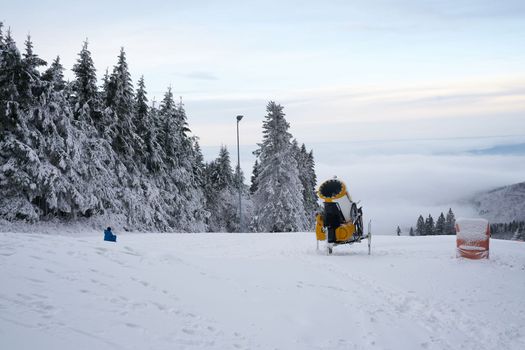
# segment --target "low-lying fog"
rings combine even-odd
[[[494,138],[377,141],[317,143],[306,145],[314,150],[318,183],[335,176],[345,181],[354,200],[361,201],[367,221],[372,220],[373,231],[377,234],[394,234],[398,224],[405,235],[411,226],[414,226],[419,215],[427,216],[431,214],[436,219],[440,213],[452,208],[457,216],[478,216],[467,201],[476,193],[519,182],[525,181],[525,152],[514,152],[510,154],[483,151],[505,143],[519,144],[522,138]],[[251,153],[256,146],[243,146],[241,150],[241,163],[246,177],[245,181],[249,183],[254,158]],[[206,159],[210,160],[217,156],[219,147],[203,147]],[[229,147],[232,158],[232,166],[236,165],[236,147]]]

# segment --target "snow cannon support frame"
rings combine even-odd
[[[368,253],[370,256],[371,250],[371,221],[368,225],[368,233],[364,236],[363,217],[362,207],[358,208],[356,203],[352,201],[350,196],[347,191],[346,186],[341,180],[336,178],[325,181],[321,184],[317,193],[320,199],[324,201],[323,208],[323,212],[316,217],[316,228],[317,248],[319,245],[319,241],[326,241],[326,246],[327,254],[332,254],[334,246],[346,244],[360,243],[364,239],[368,239]]]

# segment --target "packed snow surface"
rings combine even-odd
[[[119,235],[117,244],[102,241],[102,236],[63,236],[57,235],[0,233],[0,349],[323,349],[525,349],[525,243],[495,240],[491,241],[491,259],[474,261],[455,258],[455,236],[423,237],[374,236],[372,255],[367,255],[366,243],[336,247],[331,257],[315,250],[314,233],[284,234],[135,234]]]

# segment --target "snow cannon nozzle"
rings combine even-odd
[[[334,178],[326,181],[322,183],[319,189],[319,196],[322,199],[333,199],[341,196],[346,194],[346,187],[343,182],[339,180]]]

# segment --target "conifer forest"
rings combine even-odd
[[[99,82],[87,39],[82,45],[75,64],[70,68],[74,77],[68,82],[64,77],[65,70],[58,56],[51,62],[47,62],[38,55],[29,36],[20,50],[9,31],[0,25],[0,193],[0,220],[35,222],[53,220],[64,222],[87,221],[118,224],[129,230],[172,232],[238,232],[261,231],[268,232],[312,230],[317,209],[313,152],[293,138],[282,106],[273,101],[268,103],[262,127],[262,141],[255,152],[257,159],[248,186],[241,170],[232,164],[228,148],[222,147],[216,159],[209,162],[204,161],[198,137],[192,133],[183,102],[175,100],[173,89],[168,87],[157,107],[149,101],[144,76],[136,82],[132,81],[126,53],[123,47],[111,71],[107,71]],[[239,190],[242,194],[243,218],[239,221],[238,200]]]

